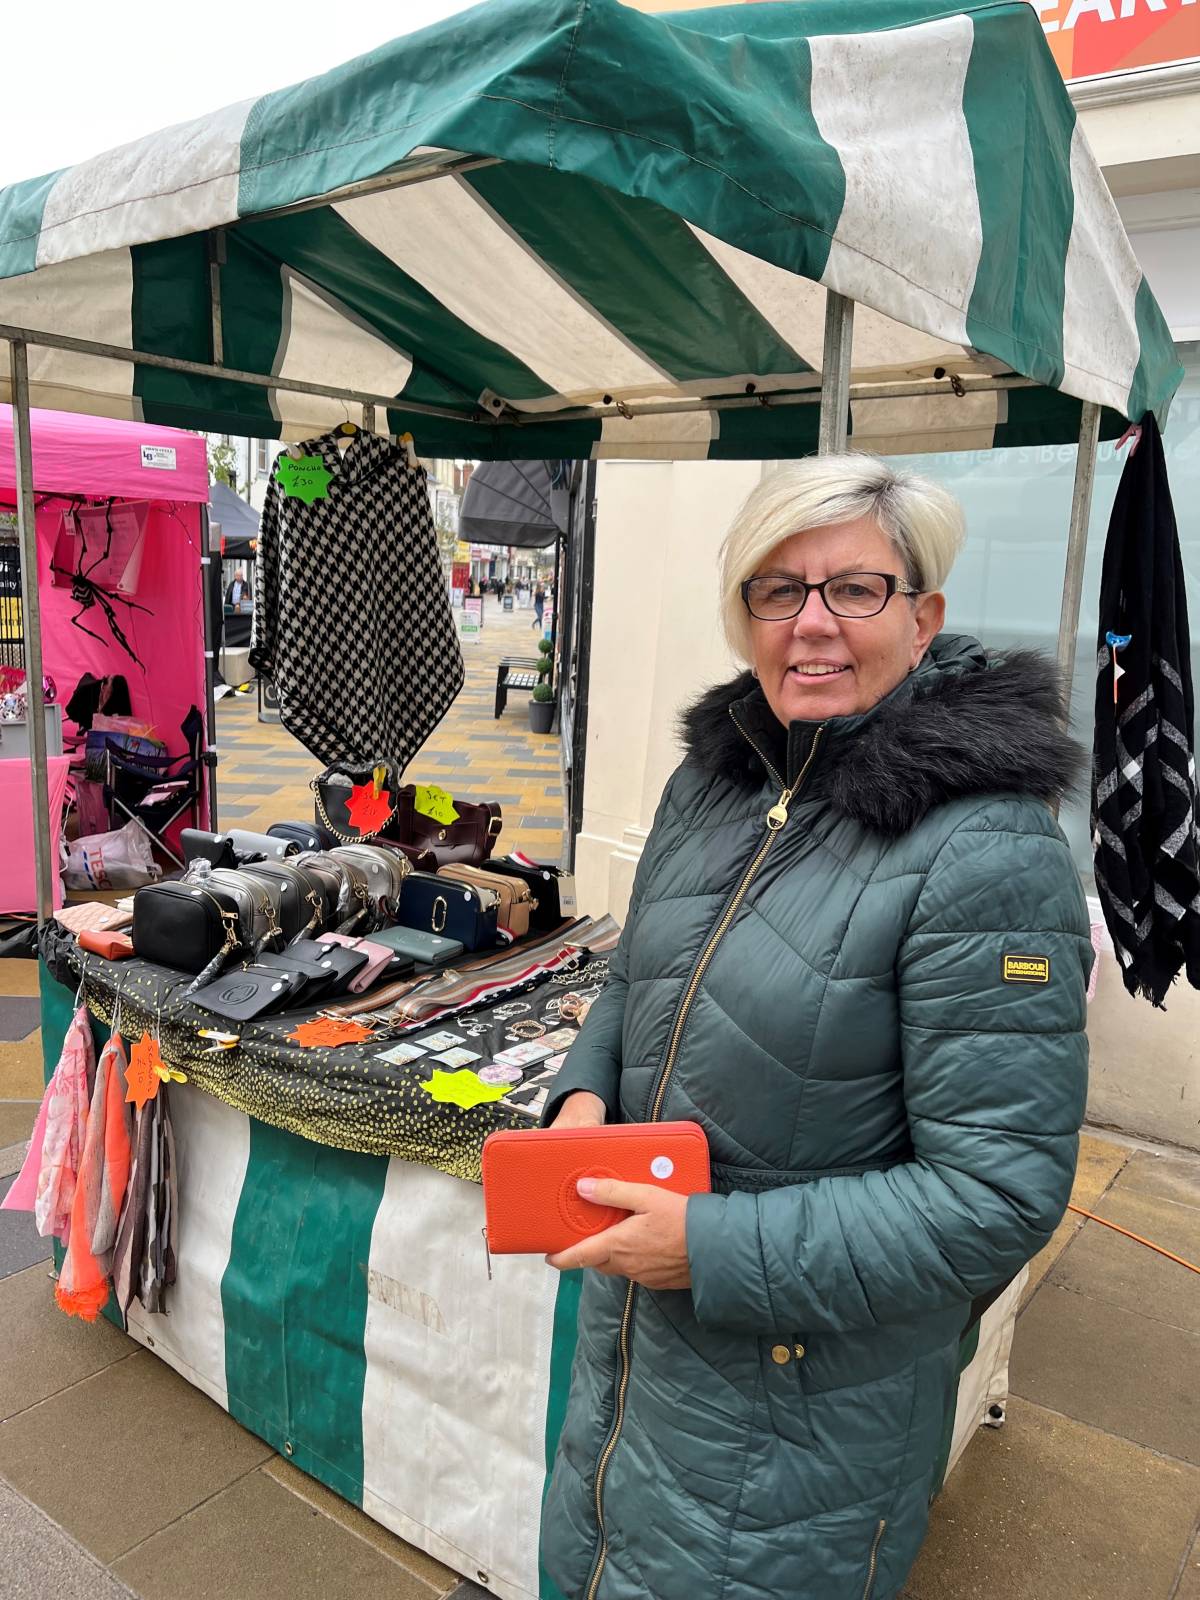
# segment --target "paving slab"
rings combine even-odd
[[[432,1600],[444,1591],[426,1583],[260,1470],[247,1474],[115,1562],[112,1570],[145,1600],[306,1600]]]
[[[0,1280],[49,1259],[52,1254],[52,1243],[38,1234],[32,1214],[24,1211],[0,1211]],[[0,1179],[0,1199],[6,1194],[14,1178],[6,1177]]]
[[[37,959],[21,957],[0,959],[0,995],[9,996],[37,996],[39,991]]]
[[[1200,1499],[1200,1469],[1163,1457],[1014,1397],[1003,1429],[979,1429],[934,1505],[927,1539],[904,1591],[904,1600],[1166,1600],[1192,1535]]]
[[[31,1099],[0,1100],[0,1147],[22,1142],[28,1144],[41,1099]]]
[[[1200,1536],[1192,1546],[1183,1564],[1178,1587],[1170,1600],[1200,1600]]]
[[[1194,1273],[1096,1222],[1086,1221],[1075,1240],[1054,1265],[1047,1282],[1200,1335],[1200,1281]],[[1200,1264],[1200,1209],[1155,1195],[1121,1188],[1119,1183],[1095,1205],[1095,1213],[1194,1263]]]
[[[129,1600],[130,1591],[37,1508],[0,1481],[0,1594],[7,1600],[97,1600]]]
[[[1200,1210],[1200,1156],[1171,1154],[1134,1150],[1121,1175],[1119,1190],[1153,1195]]]
[[[23,1040],[40,1026],[40,1000],[37,996],[14,995],[0,995],[0,1042]]]
[[[325,1516],[329,1517],[429,1586],[436,1594],[443,1595],[463,1583],[460,1575],[393,1533],[280,1456],[276,1456],[262,1469],[285,1488]]]
[[[103,1562],[109,1563],[260,1465],[272,1452],[149,1352],[141,1351],[0,1424],[0,1474]]]
[[[1128,1147],[1096,1136],[1081,1133],[1078,1162],[1071,1197],[1072,1201],[1086,1209],[1094,1209],[1096,1203],[1127,1164],[1131,1153]],[[1047,1274],[1084,1224],[1084,1219],[1068,1211],[1043,1250],[1031,1261],[1029,1281],[1022,1295],[1021,1306],[1027,1304]]]
[[[1011,1392],[1098,1428],[1185,1461],[1200,1463],[1200,1417],[1196,1397],[1196,1376],[1200,1371],[1200,1335],[1047,1282],[1018,1320],[1010,1369]]]
[[[40,1100],[44,1092],[45,1079],[40,1028],[24,1041],[7,1043],[0,1047],[0,1100]],[[6,964],[0,960],[0,967]]]
[[[62,1390],[66,1390],[136,1352],[140,1347],[103,1317],[90,1325],[62,1313],[54,1301],[54,1282],[44,1265],[5,1278],[0,1286],[0,1419],[7,1419]]]

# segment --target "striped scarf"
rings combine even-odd
[[[1141,439],[1126,461],[1110,519],[1101,583],[1093,762],[1092,829],[1097,888],[1127,991],[1160,1006],[1182,967],[1191,986],[1200,988],[1200,835],[1197,830],[1193,697],[1184,574],[1160,434],[1152,414],[1143,421]]]

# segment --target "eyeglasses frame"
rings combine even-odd
[[[881,614],[895,594],[901,594],[912,598],[927,592],[909,584],[907,580],[894,574],[866,570],[836,574],[818,583],[812,583],[787,574],[755,574],[740,584],[740,593],[748,614],[756,620],[770,622],[793,620],[802,613],[814,591],[820,594],[822,603],[829,614],[843,620],[869,620]],[[828,584],[857,576],[870,576],[884,580],[888,591],[877,611],[856,616],[850,616],[834,611],[826,598],[825,589]],[[761,577],[783,576],[787,581],[804,587],[804,596],[796,611],[784,616],[766,618],[753,612],[749,603],[750,585]]]

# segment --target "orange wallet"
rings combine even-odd
[[[110,960],[125,959],[134,956],[134,949],[131,937],[123,932],[105,930],[83,929],[76,935],[79,948],[100,955]]]
[[[710,1165],[707,1138],[698,1125],[687,1121],[562,1129],[511,1130],[490,1134],[481,1152],[488,1250],[493,1254],[558,1252],[625,1219],[629,1212],[588,1202],[577,1193],[576,1184],[581,1177],[616,1179],[631,1183],[652,1184],[682,1195],[710,1191]]]

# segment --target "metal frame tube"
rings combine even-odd
[[[851,394],[850,380],[853,339],[854,301],[829,289],[827,293],[821,380],[821,409],[818,440],[818,455],[845,452],[848,436],[848,411]]]
[[[704,412],[824,404],[827,372],[820,389],[710,398],[700,397],[643,405],[572,407],[555,411],[466,416],[460,411],[399,398],[158,355],[134,349],[0,323],[0,341],[19,341],[38,347],[63,350],[106,359],[244,383],[261,388],[316,395],[358,405],[401,409],[414,415],[427,416],[488,427],[500,422],[517,427],[576,420],[602,420],[607,417],[637,418]],[[912,398],[956,393],[950,378],[849,385],[847,364],[847,400]],[[1039,387],[1034,381],[1016,374],[972,375],[957,379],[964,393],[995,392]],[[844,406],[840,449],[846,445]],[[843,357],[848,365],[850,353],[848,344]]]
[[[1085,402],[1081,408],[1080,430],[1075,471],[1057,646],[1057,663],[1069,698],[1077,651],[1078,630],[1087,542],[1102,407],[1095,403]]]
[[[23,340],[11,341],[10,364],[17,491],[17,511],[21,556],[22,620],[27,697],[36,874],[37,912],[39,926],[53,915],[53,869],[49,807],[48,764],[43,691],[43,665],[38,584],[38,560],[29,399],[28,350]]]

